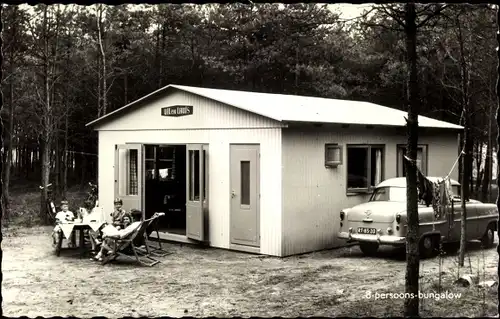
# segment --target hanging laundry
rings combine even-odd
[[[453,194],[450,176],[453,170],[457,164],[461,156],[465,154],[464,150],[462,150],[453,165],[448,175],[438,182],[432,182],[422,173],[416,164],[416,162],[411,160],[405,154],[403,157],[405,165],[413,164],[417,171],[417,180],[418,200],[424,202],[428,208],[432,203],[434,214],[436,219],[440,219],[445,213],[447,206],[452,204],[452,198]]]
[[[440,189],[439,184],[431,181],[421,172],[417,165],[414,165],[417,171],[417,180],[418,200],[424,202],[427,207],[432,205],[435,217],[437,219],[441,217],[444,210],[441,205],[441,200]],[[408,157],[404,156],[406,160],[407,164],[412,162]]]
[[[439,219],[442,216],[443,206],[441,206],[441,188],[439,183],[433,183],[433,198],[432,203],[434,214],[435,219]]]
[[[446,177],[439,183],[440,195],[440,205],[442,206],[446,206],[451,204],[452,190],[450,177]]]

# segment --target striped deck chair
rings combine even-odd
[[[132,233],[127,236],[122,238],[114,237],[107,237],[102,245],[110,252],[105,256],[103,256],[102,265],[104,265],[116,259],[120,256],[133,260],[144,266],[150,267],[160,263],[160,261],[140,251],[136,245],[138,241],[136,240],[143,238],[145,235],[146,230],[150,223],[155,220],[158,216],[155,214],[152,218],[142,221]],[[146,248],[147,246],[147,242],[145,242]]]

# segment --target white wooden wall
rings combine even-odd
[[[99,202],[107,212],[113,210],[114,184],[114,144],[134,143],[169,144],[205,143],[209,145],[209,239],[213,247],[229,248],[230,236],[230,195],[229,157],[230,143],[260,143],[260,178],[261,186],[260,214],[261,254],[281,255],[281,214],[282,210],[281,183],[281,127],[280,123],[200,97],[182,92],[175,92],[140,108],[99,127]],[[187,104],[195,106],[193,115],[181,117],[161,117],[161,108],[176,104]]]
[[[331,129],[284,129],[282,134],[283,148],[283,256],[295,254],[340,246],[346,242],[335,238],[340,226],[339,213],[342,209],[354,206],[368,200],[369,195],[346,195],[346,178],[347,144],[385,144],[384,171],[383,179],[396,177],[397,144],[406,144],[406,136],[394,134],[395,130],[379,129],[362,129],[343,128],[333,125]],[[442,176],[447,175],[458,155],[457,134],[449,131],[442,131],[436,135],[420,135],[419,144],[428,144],[428,175],[435,175]],[[326,143],[339,143],[343,148],[343,164],[334,169],[324,167],[324,151]],[[458,178],[458,165],[452,174],[452,178]]]

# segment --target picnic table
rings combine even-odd
[[[106,222],[95,220],[84,220],[82,221],[78,220],[73,222],[69,221],[64,223],[59,224],[63,234],[66,239],[70,240],[75,237],[77,232],[79,232],[79,247],[81,255],[85,255],[85,240],[84,231],[90,229],[96,231]],[[56,253],[59,257],[60,249],[62,245],[63,236],[59,236],[59,243],[57,243]]]

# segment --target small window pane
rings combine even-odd
[[[368,188],[368,148],[352,147],[347,149],[348,173],[348,188]]]
[[[118,196],[126,196],[127,194],[128,184],[129,176],[128,178],[127,165],[127,160],[128,150],[124,149],[119,149],[117,150],[118,162],[117,164],[118,174],[116,182],[118,183]]]
[[[375,186],[379,184],[382,180],[382,149],[380,148],[371,148],[371,171],[370,186]]]
[[[423,151],[423,147],[418,147],[417,150],[417,157],[416,162],[417,166],[421,171],[424,175],[426,175],[426,171],[425,167],[423,167],[424,162],[423,155],[424,157]],[[400,160],[400,165],[401,169],[400,169],[402,174],[400,176],[402,177],[406,177],[406,167],[405,163],[404,156],[406,156],[406,147],[401,147],[400,150],[400,155],[401,153]]]
[[[241,205],[250,205],[250,162],[248,161],[241,161],[240,165],[241,171]]]
[[[200,152],[197,150],[189,150],[189,180],[190,184],[189,189],[189,195],[190,201],[200,201],[200,172],[199,168],[200,160]]]
[[[174,180],[176,179],[177,173],[176,169],[176,165],[178,158],[177,160],[177,155],[178,149],[177,151],[178,146],[173,148],[172,168],[171,175],[171,179]],[[185,154],[185,150],[183,150],[184,155]]]
[[[170,160],[173,159],[174,147],[170,147],[166,146],[168,147],[158,147],[157,154],[157,159],[163,160],[161,159],[166,159]]]
[[[145,162],[146,176],[146,180],[151,180],[155,179],[155,162],[152,160],[146,160]]]
[[[157,162],[158,170],[158,177],[159,181],[165,181],[172,180],[172,175],[173,161],[169,161],[161,160]]]
[[[145,159],[154,159],[155,157],[155,146],[153,145],[146,145],[145,148]]]
[[[138,151],[132,148],[129,152],[129,194],[127,195],[138,195]]]
[[[207,185],[208,167],[207,159],[206,150],[203,150],[203,158],[202,158],[204,170],[205,175],[203,179],[203,190],[204,198],[206,201],[207,197]]]

